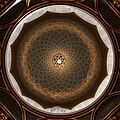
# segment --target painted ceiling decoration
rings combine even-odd
[[[84,100],[94,96],[97,88],[101,82],[107,75],[107,69],[106,64],[107,52],[108,48],[102,43],[100,37],[97,32],[96,27],[88,24],[80,19],[73,13],[66,14],[60,13],[59,14],[47,12],[35,21],[30,22],[25,24],[22,29],[18,38],[11,46],[12,62],[10,71],[13,76],[17,81],[20,86],[23,95],[30,97],[42,105],[46,108],[57,106],[61,106],[65,108],[70,108],[70,109],[76,105]],[[61,54],[61,58],[64,56],[66,63],[64,63],[64,66],[56,67],[52,62],[52,60],[56,54]],[[96,38],[98,43],[93,42]],[[29,87],[27,89],[26,83]],[[90,93],[89,91],[94,91]],[[93,33],[90,31],[94,31]],[[21,48],[18,47],[21,46]]]
[[[120,120],[119,110],[120,112],[120,77],[119,73],[120,43],[120,12],[119,0],[52,0],[6,0],[4,1],[0,1],[0,71],[0,120],[114,120]]]

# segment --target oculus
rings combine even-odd
[[[54,65],[58,67],[62,67],[65,63],[65,58],[62,54],[58,54],[54,56],[52,61]]]

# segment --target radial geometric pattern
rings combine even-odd
[[[0,0],[0,119],[13,120],[120,120],[120,77],[119,73],[120,43],[120,4],[119,0]]]
[[[89,24],[81,19],[73,13],[65,14],[59,14],[47,12],[36,20],[29,23],[25,25],[17,40],[13,44],[11,47],[12,49],[12,63],[11,72],[19,84],[23,94],[26,96],[28,96],[36,101],[45,108],[53,107],[58,106],[66,108],[71,108],[84,100],[88,98],[93,97],[99,85],[106,76],[107,74],[106,60],[107,56],[107,48],[104,44],[100,38],[99,34],[98,34],[95,26]],[[65,62],[64,66],[60,67],[55,67],[52,61],[54,56],[54,55],[61,53],[65,58]],[[89,93],[90,89],[94,92]],[[105,69],[101,71],[101,67]],[[72,19],[68,19],[71,17],[72,15]]]

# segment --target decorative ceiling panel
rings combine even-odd
[[[3,5],[3,1],[0,1],[0,16],[1,14],[0,21],[0,120],[67,120],[120,120],[120,78],[119,71],[120,67],[119,63],[120,53],[120,1],[118,0],[44,0],[18,0],[14,1],[5,0]]]

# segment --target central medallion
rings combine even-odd
[[[61,54],[56,54],[53,58],[52,63],[53,61],[53,63],[56,67],[60,67],[64,66],[65,62],[65,57]]]

